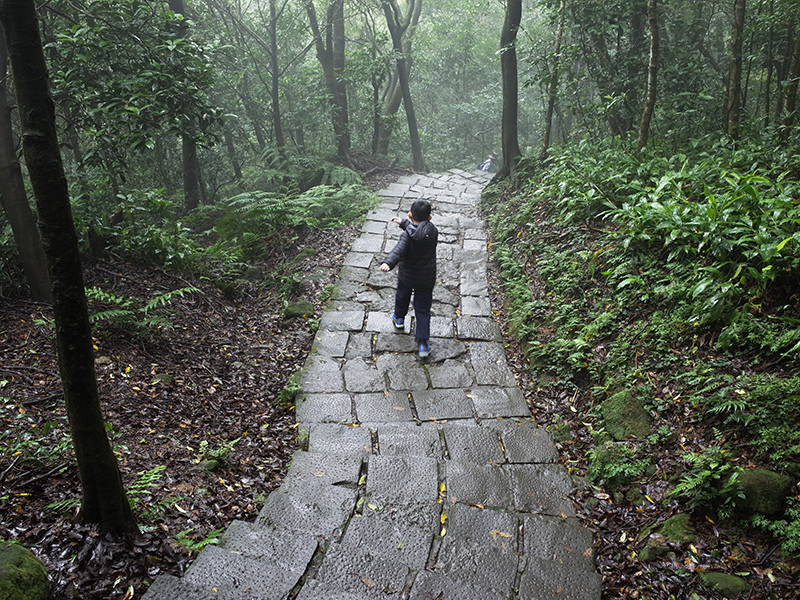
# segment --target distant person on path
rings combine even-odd
[[[403,231],[398,242],[378,268],[382,271],[387,272],[399,265],[395,305],[392,321],[397,330],[403,330],[408,309],[413,292],[414,299],[413,304],[415,316],[415,337],[418,346],[419,356],[423,358],[429,356],[431,349],[429,344],[431,311],[434,284],[436,279],[436,248],[438,240],[438,231],[431,221],[431,203],[426,200],[416,200],[412,204],[407,218],[393,217],[391,221],[397,223]]]
[[[492,166],[493,161],[497,159],[497,155],[493,153],[486,160],[481,163],[477,165],[477,169],[484,172],[489,172]]]

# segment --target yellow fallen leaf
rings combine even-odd
[[[490,535],[493,539],[497,540],[497,537],[510,538],[512,537],[512,534],[506,532],[502,532],[496,529],[494,529],[490,531]]]

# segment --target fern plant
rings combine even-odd
[[[171,323],[163,309],[176,297],[183,297],[187,294],[201,292],[196,288],[191,286],[170,291],[153,298],[141,307],[139,299],[125,297],[96,287],[87,288],[86,293],[90,306],[104,305],[106,308],[90,312],[90,322],[97,327],[109,327],[128,332],[136,336],[151,333],[161,328],[171,328]]]

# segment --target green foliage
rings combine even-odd
[[[199,453],[201,460],[209,459],[223,462],[229,459],[234,453],[234,447],[241,439],[241,437],[228,441],[218,446],[213,447],[207,440],[201,441],[199,447]]]
[[[732,385],[709,397],[704,401],[709,413],[724,415],[724,423],[746,425],[748,433],[756,450],[779,469],[784,469],[791,463],[800,462],[800,431],[796,425],[800,420],[800,377],[795,376],[782,379],[773,375],[754,375],[741,378]]]
[[[189,229],[177,218],[177,208],[173,202],[165,198],[162,190],[152,190],[138,193],[133,193],[118,197],[116,217],[105,219],[97,225],[98,234],[110,241],[110,251],[126,259],[139,261],[146,264],[176,268],[191,266],[197,257],[197,246],[191,238]]]
[[[136,337],[150,335],[160,329],[173,327],[165,307],[176,297],[183,297],[187,294],[201,292],[195,287],[186,287],[170,291],[155,297],[142,305],[142,300],[131,298],[125,298],[112,292],[107,292],[97,287],[86,288],[86,293],[90,308],[90,322],[96,327],[103,327],[125,332]]]
[[[634,450],[622,444],[612,442],[608,442],[589,451],[588,455],[590,466],[587,472],[587,479],[606,485],[612,490],[628,484],[644,473],[651,462],[645,458],[638,458]]]
[[[254,187],[289,195],[294,191],[305,192],[316,186],[355,186],[361,184],[362,180],[361,176],[353,170],[343,166],[335,164],[313,155],[302,153],[285,148],[268,148],[263,155],[265,166],[259,170],[257,179],[254,183]]]
[[[796,557],[800,556],[800,501],[796,498],[788,498],[787,507],[783,519],[773,520],[761,514],[756,514],[750,519],[753,525],[769,532],[773,535],[781,540],[781,550],[789,557]]]
[[[238,195],[221,202],[217,209],[219,215],[214,226],[214,233],[220,238],[211,252],[219,254],[232,245],[242,249],[238,255],[242,261],[263,254],[269,245],[290,235],[292,228],[307,227],[314,229],[333,229],[352,222],[365,214],[375,201],[373,193],[359,185],[346,185],[339,187],[319,185],[301,194],[286,194],[270,192],[249,192]]]
[[[727,455],[731,452],[722,445],[713,445],[697,453],[688,452],[683,454],[683,458],[689,466],[688,472],[671,492],[671,497],[684,497],[692,510],[708,510],[713,507],[721,519],[732,515],[738,502],[745,498],[737,483],[739,469],[732,464]]]
[[[40,423],[23,408],[14,404],[7,398],[0,396],[0,416],[3,422],[12,422],[13,426],[0,430],[0,456],[5,460],[12,460],[21,464],[28,463],[32,465],[51,467],[72,460],[72,444],[65,416],[59,420]],[[4,382],[0,379],[0,389]]]
[[[215,545],[219,543],[225,530],[224,527],[210,531],[206,534],[198,539],[198,535],[195,533],[195,529],[191,528],[182,530],[176,535],[176,539],[181,545],[195,553],[199,553],[206,545]]]

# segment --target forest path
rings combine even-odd
[[[305,450],[297,452],[281,488],[270,494],[255,523],[233,522],[219,545],[206,547],[182,578],[161,575],[144,595],[145,600],[387,600],[548,600],[563,599],[600,600],[602,579],[595,571],[591,533],[578,524],[569,494],[573,482],[559,461],[549,434],[537,426],[506,362],[500,329],[490,313],[487,235],[479,210],[480,194],[488,179],[482,174],[453,170],[443,174],[406,176],[378,193],[380,204],[371,211],[342,268],[333,297],[322,316],[312,351],[303,369],[296,411]],[[428,198],[433,204],[433,220],[439,230],[438,279],[434,294],[430,357],[419,360],[409,322],[404,332],[396,333],[391,321],[396,275],[376,269],[401,232],[390,218],[405,214],[415,198]]]

